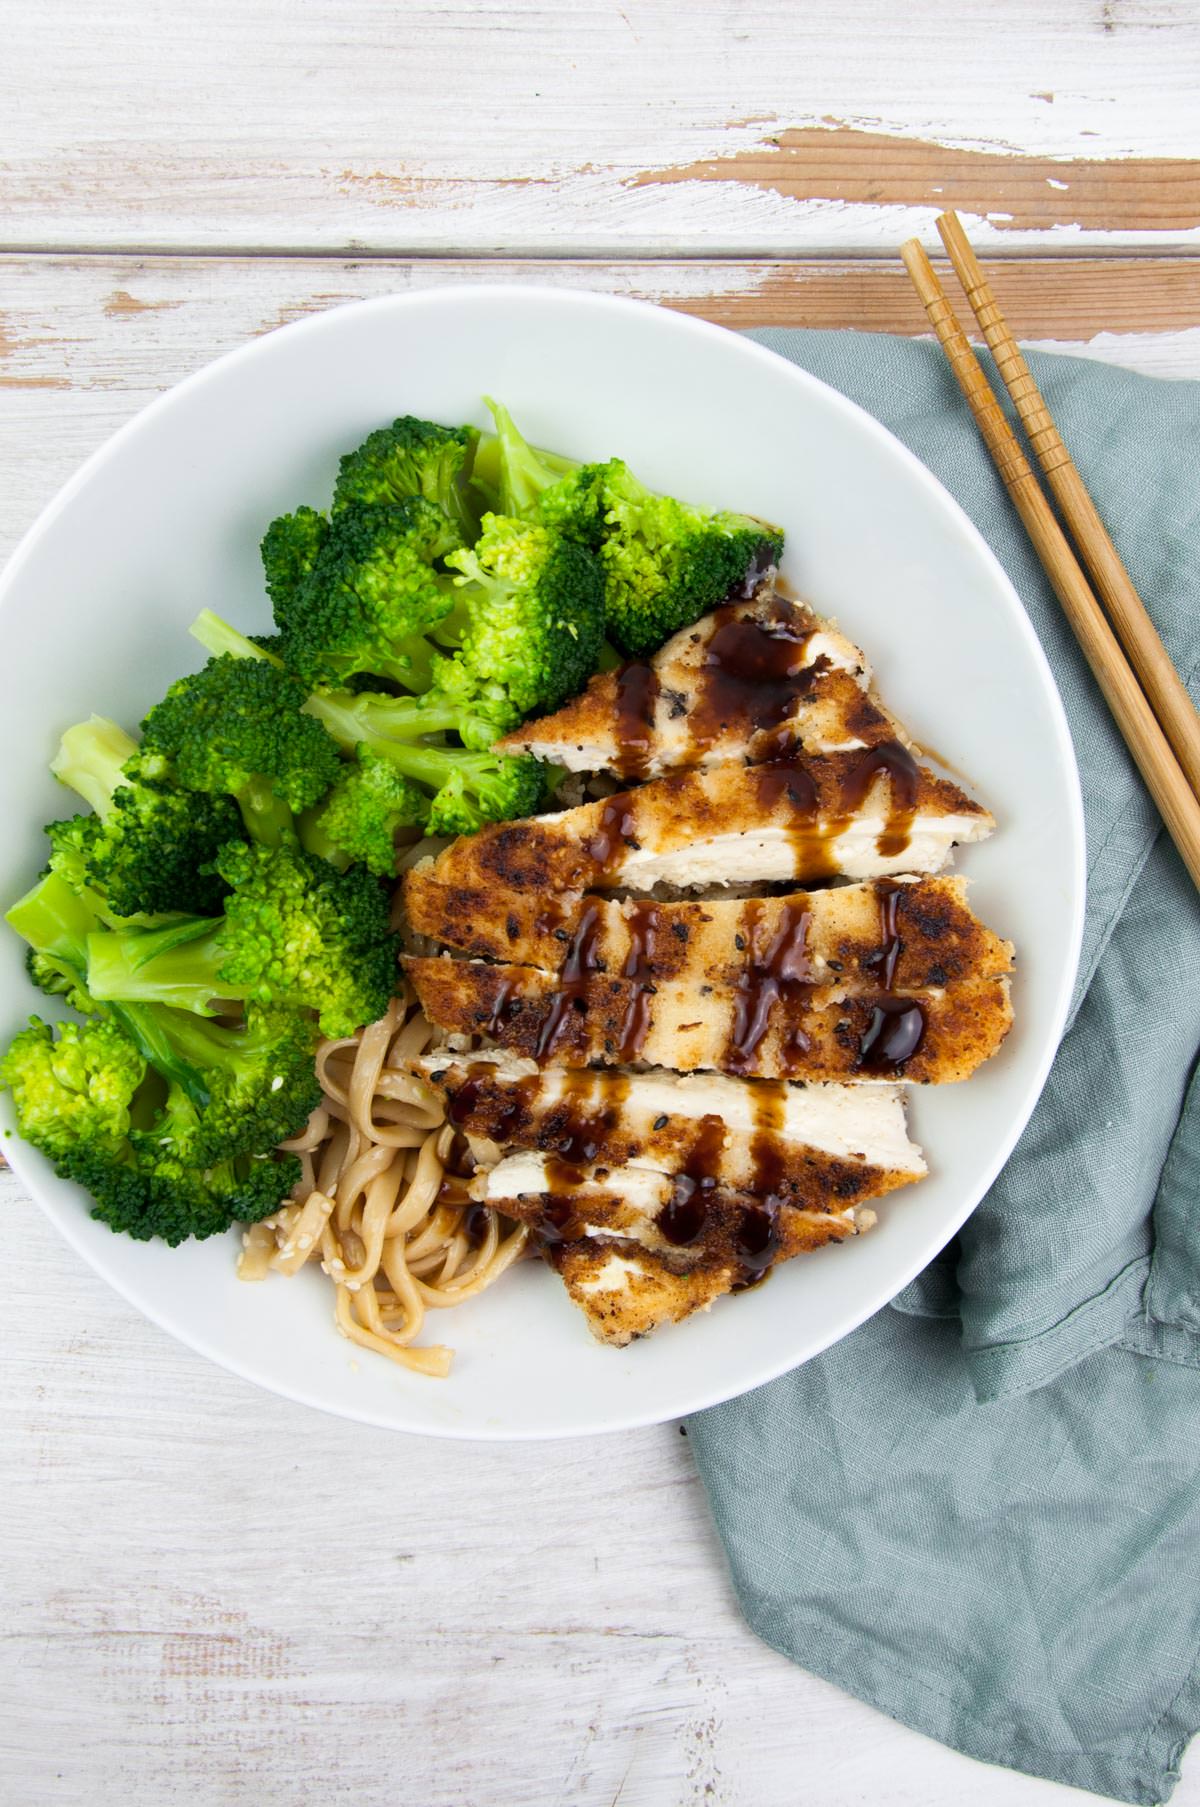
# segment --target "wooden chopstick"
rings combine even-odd
[[[1152,708],[1194,792],[1200,797],[1200,717],[1160,638],[1079,473],[1062,440],[955,213],[947,211],[936,220],[938,231],[1065,521]]]
[[[1200,888],[1200,805],[1068,542],[1051,509],[919,241],[913,238],[901,247],[902,258],[981,433],[1107,703],[1194,882]]]

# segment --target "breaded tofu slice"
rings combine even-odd
[[[513,892],[540,899],[593,889],[647,892],[660,884],[685,889],[736,883],[812,882],[837,875],[861,879],[898,873],[938,871],[958,843],[980,841],[994,829],[993,817],[954,784],[919,765],[898,741],[883,741],[867,749],[813,758],[680,771],[612,797],[549,815],[490,825],[451,844],[434,862],[432,877],[459,897],[462,915],[494,909]]]
[[[668,1255],[681,1266],[695,1265],[714,1250],[714,1238],[728,1230],[736,1237],[746,1228],[742,1214],[759,1210],[764,1204],[752,1194],[698,1187],[694,1181],[636,1164],[613,1168],[590,1166],[576,1168],[546,1154],[520,1151],[505,1156],[496,1166],[479,1170],[470,1185],[470,1196],[531,1228],[540,1246],[587,1239],[632,1241],[651,1251]],[[867,1206],[844,1206],[834,1199],[823,1212],[780,1204],[781,1230],[775,1244],[793,1253],[856,1234],[874,1224],[876,1214]],[[744,1248],[738,1259],[744,1264],[748,1252]]]
[[[914,1181],[927,1171],[921,1151],[908,1137],[899,1087],[892,1084],[797,1085],[708,1074],[683,1076],[656,1068],[635,1073],[546,1067],[495,1050],[456,1055],[444,1050],[414,1058],[408,1065],[443,1095],[450,1121],[463,1132],[492,1140],[503,1150],[516,1148],[551,1155],[571,1165],[620,1167],[635,1164],[811,1210],[850,1207]]]
[[[998,1050],[1012,1023],[1008,978],[967,980],[939,990],[883,991],[879,985],[813,984],[767,963],[748,963],[740,981],[697,987],[690,979],[645,981],[591,970],[570,981],[531,968],[452,959],[406,957],[402,964],[427,1017],[446,1031],[490,1037],[501,1047],[541,1063],[554,1060],[576,1067],[644,1062],[688,1072],[704,1069],[751,1076],[825,1081],[884,1075],[926,1085],[962,1081]]]
[[[819,753],[863,746],[898,735],[897,725],[867,694],[871,674],[862,652],[833,626],[820,620],[807,606],[764,588],[752,600],[725,605],[673,636],[654,656],[593,677],[584,693],[551,715],[518,727],[499,744],[508,752],[526,752],[573,770],[606,771],[627,779],[653,777],[671,769],[707,765],[733,759],[757,761],[778,756],[781,750]]]
[[[588,964],[601,971],[658,980],[690,978],[696,986],[738,981],[753,935],[768,944],[800,922],[803,959],[820,983],[859,975],[877,981],[894,948],[889,984],[901,989],[945,985],[961,979],[999,976],[1012,970],[1013,948],[976,918],[968,903],[968,881],[960,875],[907,875],[759,899],[736,898],[636,900],[577,894],[554,898],[516,893],[468,898],[437,877],[434,859],[425,859],[405,876],[404,899],[412,930],[473,957],[560,971],[586,941]]]

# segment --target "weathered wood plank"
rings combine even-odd
[[[269,0],[63,0],[32,13],[17,0],[2,0],[6,137],[0,176],[0,231],[7,246],[366,248],[399,252],[673,253],[680,245],[742,255],[881,249],[922,228],[950,195],[981,216],[980,242],[1099,244],[1117,227],[1130,243],[1197,242],[1197,196],[1195,98],[1200,76],[1200,13],[1182,0],[963,0],[956,7],[910,6],[899,28],[894,0],[840,0],[832,9],[776,0],[588,0],[418,0],[399,9],[380,0],[311,0],[301,8]]]
[[[960,1807],[1069,1807],[1076,1793],[971,1762],[910,1732],[796,1668],[751,1635],[738,1613],[685,1441],[673,1424],[609,1439],[544,1446],[457,1446],[377,1434],[269,1397],[204,1362],[141,1319],[83,1267],[6,1176],[0,1176],[0,1211],[22,1259],[0,1329],[0,1488],[6,1527],[0,1550],[0,1798],[14,1807],[241,1807],[306,1807],[327,1797],[373,1807],[731,1807],[860,1807]],[[1188,1760],[1174,1807],[1200,1807],[1200,1761]]]

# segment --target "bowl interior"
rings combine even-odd
[[[606,297],[508,288],[446,290],[347,306],[269,335],[212,365],[148,408],[85,466],[25,540],[0,587],[5,701],[0,787],[0,895],[10,900],[30,882],[44,859],[40,825],[70,807],[45,770],[63,726],[94,710],[134,725],[171,679],[203,661],[185,627],[206,604],[253,632],[269,625],[256,548],[267,520],[303,501],[326,505],[339,454],[396,412],[487,424],[481,393],[502,396],[530,438],[579,457],[622,454],[652,486],[775,519],[787,529],[786,576],[867,650],[885,700],[916,734],[947,756],[999,818],[996,837],[962,856],[978,913],[1017,943],[1016,1026],[1000,1055],[966,1085],[920,1092],[910,1114],[932,1170],[927,1181],[884,1202],[872,1235],[781,1268],[766,1286],[623,1352],[595,1346],[552,1275],[532,1263],[426,1330],[458,1350],[450,1380],[429,1381],[351,1347],[333,1329],[331,1291],[317,1274],[247,1286],[234,1278],[232,1238],[172,1250],[118,1238],[88,1218],[81,1195],[14,1140],[5,1147],[42,1206],[85,1258],[148,1316],[226,1366],[278,1392],[372,1424],[461,1437],[564,1436],[664,1419],[746,1390],[828,1346],[885,1303],[944,1244],[989,1185],[1033,1107],[1063,1024],[1075,967],[1082,908],[1082,828],[1074,763],[1060,704],[1040,649],[1011,586],[971,525],[927,471],[866,414],[758,345],[666,311]],[[14,936],[0,936],[0,1031],[7,1037],[35,1006]]]

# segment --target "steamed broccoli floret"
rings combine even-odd
[[[334,738],[350,753],[364,746],[431,794],[426,832],[432,835],[471,833],[483,824],[535,813],[544,802],[554,770],[527,756],[512,756],[488,750],[495,735],[495,723],[450,703],[437,691],[422,699],[413,699],[342,693],[318,694],[309,703]],[[431,744],[420,736],[439,728],[457,732],[464,745]]]
[[[134,1100],[146,1074],[146,1064],[136,1047],[114,1022],[98,1015],[80,1024],[62,1024],[56,1037],[51,1027],[36,1017],[15,1037],[0,1062],[0,1087],[11,1090],[21,1135],[59,1165],[83,1144],[107,1158],[118,1158],[127,1146]]]
[[[219,908],[226,889],[219,877],[205,870],[221,845],[241,833],[237,811],[227,797],[193,798],[156,779],[134,740],[113,722],[94,716],[66,731],[50,770],[95,809],[95,816],[75,816],[47,827],[56,862],[72,870],[79,881],[102,891],[113,913],[127,917],[177,910],[205,913]]]
[[[318,722],[304,712],[307,691],[294,677],[267,659],[226,653],[214,658],[199,672],[176,682],[143,722],[143,757],[147,769],[169,775],[183,791],[236,800],[248,833],[264,845],[276,845],[293,833],[293,814],[315,803],[336,777],[339,763],[335,746]],[[182,804],[204,814],[199,798],[183,796]]]
[[[0,1063],[0,1085],[11,1090],[21,1136],[52,1160],[58,1172],[88,1188],[95,1201],[92,1215],[141,1240],[158,1235],[173,1245],[190,1236],[205,1237],[224,1230],[235,1221],[252,1221],[273,1211],[299,1177],[299,1163],[240,1153],[206,1161],[197,1125],[203,1115],[177,1087],[166,1088],[165,1104],[158,1103],[164,1087],[149,1072],[140,1051],[115,1021],[99,1014],[80,1025],[65,1023],[55,1032],[36,1018],[16,1036]]]
[[[307,707],[342,749],[351,754],[361,742],[386,755],[392,742],[414,742],[433,735],[455,734],[465,747],[479,751],[488,750],[518,719],[509,704],[489,698],[473,698],[465,704],[439,687],[418,697],[389,695],[368,691],[320,691],[310,697]]]
[[[159,1041],[148,1057],[167,1055],[160,1066],[194,1107],[185,1137],[180,1129],[176,1136],[178,1157],[202,1164],[270,1148],[301,1130],[323,1095],[313,1067],[318,1025],[310,1014],[293,1008],[248,1004],[242,1023],[217,1023],[188,1012],[151,1004],[140,1008],[140,1021],[152,1024]]]
[[[461,536],[442,511],[421,497],[390,505],[349,504],[337,514],[310,570],[283,605],[276,599],[275,612],[285,662],[305,684],[340,683],[360,671],[388,678],[415,692],[430,687],[437,645],[454,645],[459,633],[452,581],[435,563],[461,543]]]
[[[522,716],[554,709],[566,698],[582,690],[595,668],[605,635],[604,584],[599,564],[590,552],[556,531],[535,523],[490,514],[484,517],[482,535],[474,549],[463,548],[448,554],[447,563],[462,573],[462,596],[468,616],[461,647],[453,663],[461,665],[481,691],[498,684]]]
[[[430,798],[424,790],[403,775],[392,762],[361,744],[321,806],[300,823],[301,843],[307,850],[343,870],[352,864],[361,864],[381,878],[394,876],[396,867],[395,833],[402,827],[424,827],[430,812]]]
[[[294,513],[276,518],[268,528],[260,547],[267,592],[278,615],[289,612],[299,587],[310,571],[328,533],[328,522],[325,516],[309,506],[301,506]]]
[[[316,1010],[325,1035],[348,1035],[382,1015],[395,987],[396,938],[389,928],[387,895],[376,879],[362,869],[341,874],[297,848],[270,849],[238,843],[223,848],[216,865],[232,888],[223,918],[154,930],[95,933],[88,938],[87,990],[93,998],[125,1004],[164,1003],[205,1015],[213,1014],[213,999],[242,1000]]]
[[[549,525],[597,553],[604,570],[607,634],[625,653],[639,657],[658,648],[669,636],[715,606],[741,595],[782,554],[783,534],[768,523],[741,514],[703,509],[648,490],[620,459],[577,466],[528,446],[505,410],[489,402],[497,424],[496,460],[502,509]]]
[[[172,1154],[172,1131],[181,1119],[186,1123],[187,1105],[182,1095],[174,1092],[160,1127],[134,1138],[127,1157],[117,1160],[97,1156],[81,1148],[59,1170],[82,1185],[93,1197],[92,1215],[113,1230],[143,1241],[158,1237],[173,1248],[189,1238],[202,1239],[223,1233],[235,1224],[256,1222],[278,1210],[301,1176],[298,1157],[245,1154],[202,1167]]]
[[[320,1098],[313,1066],[318,1024],[304,1011],[248,1004],[244,1022],[234,1025],[198,1019],[188,1008],[174,1009],[167,987],[129,1002],[97,1001],[85,986],[90,947],[108,934],[109,926],[53,871],[8,911],[8,923],[30,944],[29,970],[42,991],[67,997],[81,1012],[110,1020],[138,1050],[141,1059],[203,1111],[203,1140],[194,1151],[198,1158],[263,1149],[299,1130]],[[164,953],[209,933],[223,919],[179,919],[159,931],[131,930],[136,947]]]
[[[455,525],[463,539],[473,539],[479,521],[469,499],[468,486],[479,434],[472,426],[449,428],[406,415],[371,433],[358,448],[341,459],[332,504],[334,516],[351,505],[397,503],[418,495],[438,507]]]
[[[648,491],[619,459],[604,465],[598,487],[603,507],[603,528],[597,551],[604,571],[607,627],[610,637],[627,654],[637,657],[656,650],[668,637],[715,606],[749,593],[757,579],[781,556],[783,533],[763,521],[726,511],[709,511]],[[568,477],[563,488],[568,511],[577,522],[587,518],[580,499],[581,481]],[[558,504],[554,490],[541,497],[543,517],[553,521]]]

